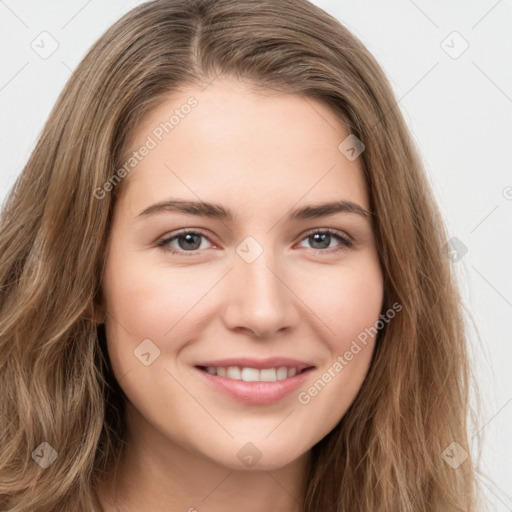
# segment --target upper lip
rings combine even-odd
[[[273,357],[271,358],[262,359],[252,358],[231,358],[215,360],[205,361],[196,364],[196,366],[209,367],[227,367],[234,366],[243,368],[246,367],[248,368],[263,369],[284,367],[295,368],[299,371],[314,366],[314,364],[287,357]]]

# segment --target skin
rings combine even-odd
[[[311,387],[349,347],[358,334],[377,322],[382,309],[383,279],[371,221],[357,214],[344,212],[318,218],[290,221],[285,216],[296,208],[332,201],[349,200],[369,211],[369,203],[360,158],[350,162],[337,148],[350,133],[327,106],[313,99],[270,91],[256,92],[233,80],[222,78],[203,89],[185,88],[149,114],[132,134],[130,148],[139,148],[156,127],[193,95],[199,103],[129,174],[115,211],[102,285],[105,300],[100,316],[105,319],[108,350],[115,375],[127,397],[128,442],[115,484],[109,481],[99,492],[106,511],[126,510],[225,512],[231,510],[296,512],[300,509],[311,448],[335,427],[354,400],[367,374],[375,339],[370,337],[366,346],[306,405],[299,402],[298,393]],[[315,364],[304,386],[278,402],[270,405],[247,405],[217,391],[198,378],[194,365],[203,360],[233,357],[264,357],[287,356]],[[234,211],[234,222],[169,211],[138,217],[145,208],[170,198],[213,202]],[[156,244],[182,228],[201,230],[196,249],[190,250],[182,237],[166,244],[180,253],[167,252]],[[235,251],[247,236],[253,237],[264,252],[250,264]],[[147,338],[161,351],[159,357],[146,367],[133,352]],[[323,243],[304,232],[330,228],[354,240],[351,248],[332,238]],[[255,466],[247,467],[236,455],[250,441],[262,454]]]

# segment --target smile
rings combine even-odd
[[[290,378],[303,371],[294,367],[290,368],[283,366],[272,368],[259,369],[248,367],[240,367],[236,366],[222,367],[209,366],[207,367],[198,367],[211,375],[225,377],[234,380],[241,380],[247,382],[274,382],[283,380]]]
[[[289,358],[273,358],[262,360],[243,358],[245,359],[228,359],[213,361],[205,361],[193,367],[208,388],[237,401],[253,405],[264,405],[276,403],[295,392],[304,385],[310,374],[316,367],[311,364]]]

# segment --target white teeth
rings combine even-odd
[[[210,374],[225,377],[236,380],[242,380],[246,382],[255,382],[259,381],[264,382],[273,382],[282,380],[293,377],[298,373],[297,368],[288,368],[283,366],[276,368],[257,369],[248,367],[239,367],[233,366],[227,367],[217,367],[207,366],[206,371]]]
[[[243,368],[241,372],[241,380],[248,382],[251,382],[260,380],[259,378],[260,374],[259,370],[251,368]]]
[[[241,373],[240,368],[232,366],[227,368],[226,378],[227,377],[236,380],[241,380]]]
[[[268,368],[270,369],[263,369],[259,371],[259,380],[267,382],[275,382],[277,379],[277,374],[276,369],[272,368]]]
[[[277,370],[277,380],[283,380],[287,378],[288,372],[287,368],[285,367],[279,367]]]

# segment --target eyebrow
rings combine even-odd
[[[143,210],[136,218],[145,218],[151,215],[168,211],[182,213],[189,215],[199,216],[233,222],[235,217],[232,211],[220,205],[212,203],[200,201],[194,201],[175,199],[170,199],[152,205]],[[369,220],[373,214],[354,202],[343,200],[325,203],[310,205],[295,210],[288,214],[287,220],[301,220],[319,218],[336,214],[337,213],[350,213],[355,214]]]

